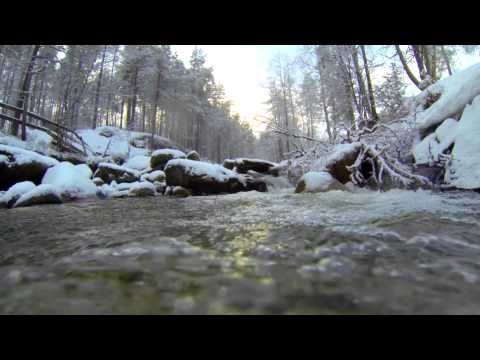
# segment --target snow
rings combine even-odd
[[[179,150],[173,149],[161,149],[157,150],[152,153],[152,158],[153,156],[164,155],[170,155],[174,158],[173,159],[181,158],[185,158],[186,156],[187,155],[183,152]]]
[[[137,177],[140,177],[140,175],[139,171],[123,166],[118,165],[111,163],[110,163],[103,162],[98,164],[98,168],[107,168],[124,172],[129,173]]]
[[[165,178],[165,174],[164,171],[158,170],[145,174],[141,175],[140,181],[148,181],[152,182],[160,176],[164,176],[162,177]]]
[[[27,137],[26,141],[23,141],[14,136],[4,134],[0,132],[0,144],[16,147],[37,152],[48,155],[50,150],[50,146],[52,141],[52,137],[43,131],[35,129],[27,129]]]
[[[59,162],[55,159],[39,154],[35,152],[16,147],[5,145],[0,145],[0,152],[4,151],[13,155],[15,159],[14,162],[19,165],[23,164],[27,164],[35,161],[36,162],[44,164],[48,167],[57,165]]]
[[[467,189],[475,189],[480,188],[480,161],[479,157],[480,151],[480,96],[476,96],[471,105],[467,105],[460,120],[456,129],[455,142],[452,152],[452,161],[446,172],[445,180],[458,188]]]
[[[440,123],[447,118],[455,115],[461,112],[465,106],[475,97],[480,94],[480,64],[475,64],[462,71],[456,73],[446,78],[441,80],[430,86],[417,96],[416,101],[420,103],[424,102],[430,94],[441,94],[440,98],[430,107],[417,115],[416,121],[416,125],[419,130],[423,130]]]
[[[447,118],[435,131],[436,137],[437,135],[437,140],[441,143],[445,142],[447,140],[451,139],[453,134],[455,134],[458,123],[459,122],[454,119],[450,118]]]
[[[441,154],[453,144],[457,135],[458,122],[452,118],[448,118],[432,133],[425,137],[421,142],[414,146],[413,154],[416,164],[428,164],[431,162],[435,162],[439,160],[439,155]]]
[[[146,149],[137,148],[129,144],[130,140],[136,137],[140,134],[144,136],[149,134],[132,132],[112,127],[99,127],[95,129],[81,129],[77,130],[78,134],[93,151],[98,154],[103,154],[108,146],[107,155],[127,159],[135,156],[148,154],[148,150]],[[101,136],[101,131],[107,129],[111,131],[113,135],[110,137]]]
[[[148,156],[139,155],[131,158],[123,165],[126,167],[132,169],[139,170],[143,170],[149,167],[150,165],[150,157]]]
[[[36,129],[27,129],[27,138],[26,142],[27,144],[27,148],[44,154],[49,154],[50,148],[53,138],[49,135],[43,131]]]
[[[99,193],[105,197],[110,197],[115,191],[116,193],[116,188],[110,184],[103,184],[97,188],[97,193]]]
[[[414,159],[416,164],[428,164],[433,161],[437,153],[437,149],[440,145],[436,139],[436,133],[430,134],[414,147],[413,152]]]
[[[15,203],[13,207],[16,207],[27,201],[34,197],[42,196],[50,194],[54,194],[56,196],[60,198],[62,196],[61,195],[57,187],[53,185],[49,184],[41,184],[30,191],[22,195]]]
[[[125,183],[115,184],[114,187],[117,191],[120,191],[129,190],[134,186],[140,183],[138,182],[134,182],[132,183]]]
[[[326,191],[331,183],[335,181],[331,174],[325,171],[315,172],[314,170],[303,175],[300,181],[303,180],[305,183],[305,192]]]
[[[42,184],[48,184],[54,186],[58,191],[58,192],[71,198],[81,198],[95,195],[97,190],[96,186],[90,178],[91,176],[91,171],[87,171],[83,165],[76,166],[68,162],[62,162],[55,166],[50,168],[49,168],[42,179]]]
[[[352,153],[358,150],[362,145],[360,142],[351,143],[339,144],[334,147],[334,149],[314,162],[312,166],[312,170],[317,171],[322,171],[332,164],[342,159],[348,154]]]
[[[165,171],[170,167],[176,166],[180,166],[184,168],[187,174],[195,176],[205,176],[214,179],[219,182],[225,182],[231,178],[235,178],[243,180],[243,178],[234,172],[218,164],[213,164],[204,162],[185,159],[172,159],[166,164]]]
[[[19,197],[35,188],[36,186],[33,182],[29,181],[25,181],[14,184],[0,197],[0,203],[2,203],[6,204],[16,197]]]
[[[80,165],[75,165],[75,168],[82,173],[84,177],[89,178],[89,179],[92,178],[93,173],[91,169],[88,165],[84,164],[78,164]]]
[[[147,189],[152,190],[155,194],[156,192],[155,186],[152,183],[148,182],[137,182],[132,184],[131,185],[129,189],[129,194],[131,194],[138,190]]]
[[[260,159],[246,158],[238,158],[233,160],[229,159],[224,160],[227,161],[232,161],[236,164],[241,164],[245,161],[254,162],[265,163],[270,165],[273,167],[278,165],[278,164],[268,161]]]

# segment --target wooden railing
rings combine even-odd
[[[74,153],[78,153],[88,156],[87,149],[92,155],[93,152],[78,134],[72,129],[34,113],[27,111],[26,113],[27,117],[39,121],[43,126],[26,121],[24,126],[43,131],[52,137],[58,147],[60,152],[66,151]],[[24,114],[24,109],[6,103],[0,102],[0,109],[4,109],[16,113],[14,114]],[[22,120],[10,115],[4,113],[0,113],[0,119],[20,125],[24,123]],[[81,146],[81,149],[76,146],[77,145]]]

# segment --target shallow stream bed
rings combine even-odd
[[[94,199],[64,204],[0,210],[0,314],[432,314],[480,314],[480,193],[451,193],[433,194],[429,191],[349,192],[336,191],[318,194],[293,194],[293,189],[282,189],[267,193],[252,192],[221,196],[193,197],[181,199],[165,197],[100,200]]]

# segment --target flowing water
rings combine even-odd
[[[395,190],[383,193],[365,191],[356,193],[336,191],[316,194],[296,194],[289,188],[265,193],[252,192],[221,196],[193,197],[182,199],[166,197],[100,200],[94,199],[58,205],[46,205],[0,211],[0,313],[7,314],[462,314],[480,313],[480,193],[438,193]]]

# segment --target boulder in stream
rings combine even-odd
[[[28,192],[24,194],[17,200],[13,206],[14,208],[19,207],[23,207],[42,204],[62,204],[62,199],[61,194],[55,186],[50,184],[43,184],[36,187]]]
[[[247,175],[238,174],[220,165],[185,159],[175,159],[169,161],[165,167],[166,181],[168,186],[181,186],[190,190],[193,195],[211,194],[232,193],[254,190],[265,192],[267,189],[265,182]]]
[[[4,145],[0,145],[0,190],[7,190],[14,184],[25,181],[30,181],[37,185],[40,184],[44,175],[49,168],[58,164],[59,162],[53,158],[41,155],[35,152],[15,147]]]
[[[316,172],[312,171],[304,174],[296,186],[295,193],[311,192],[312,193],[321,192],[325,192],[333,190],[347,190],[347,188],[329,173],[324,171]]]

